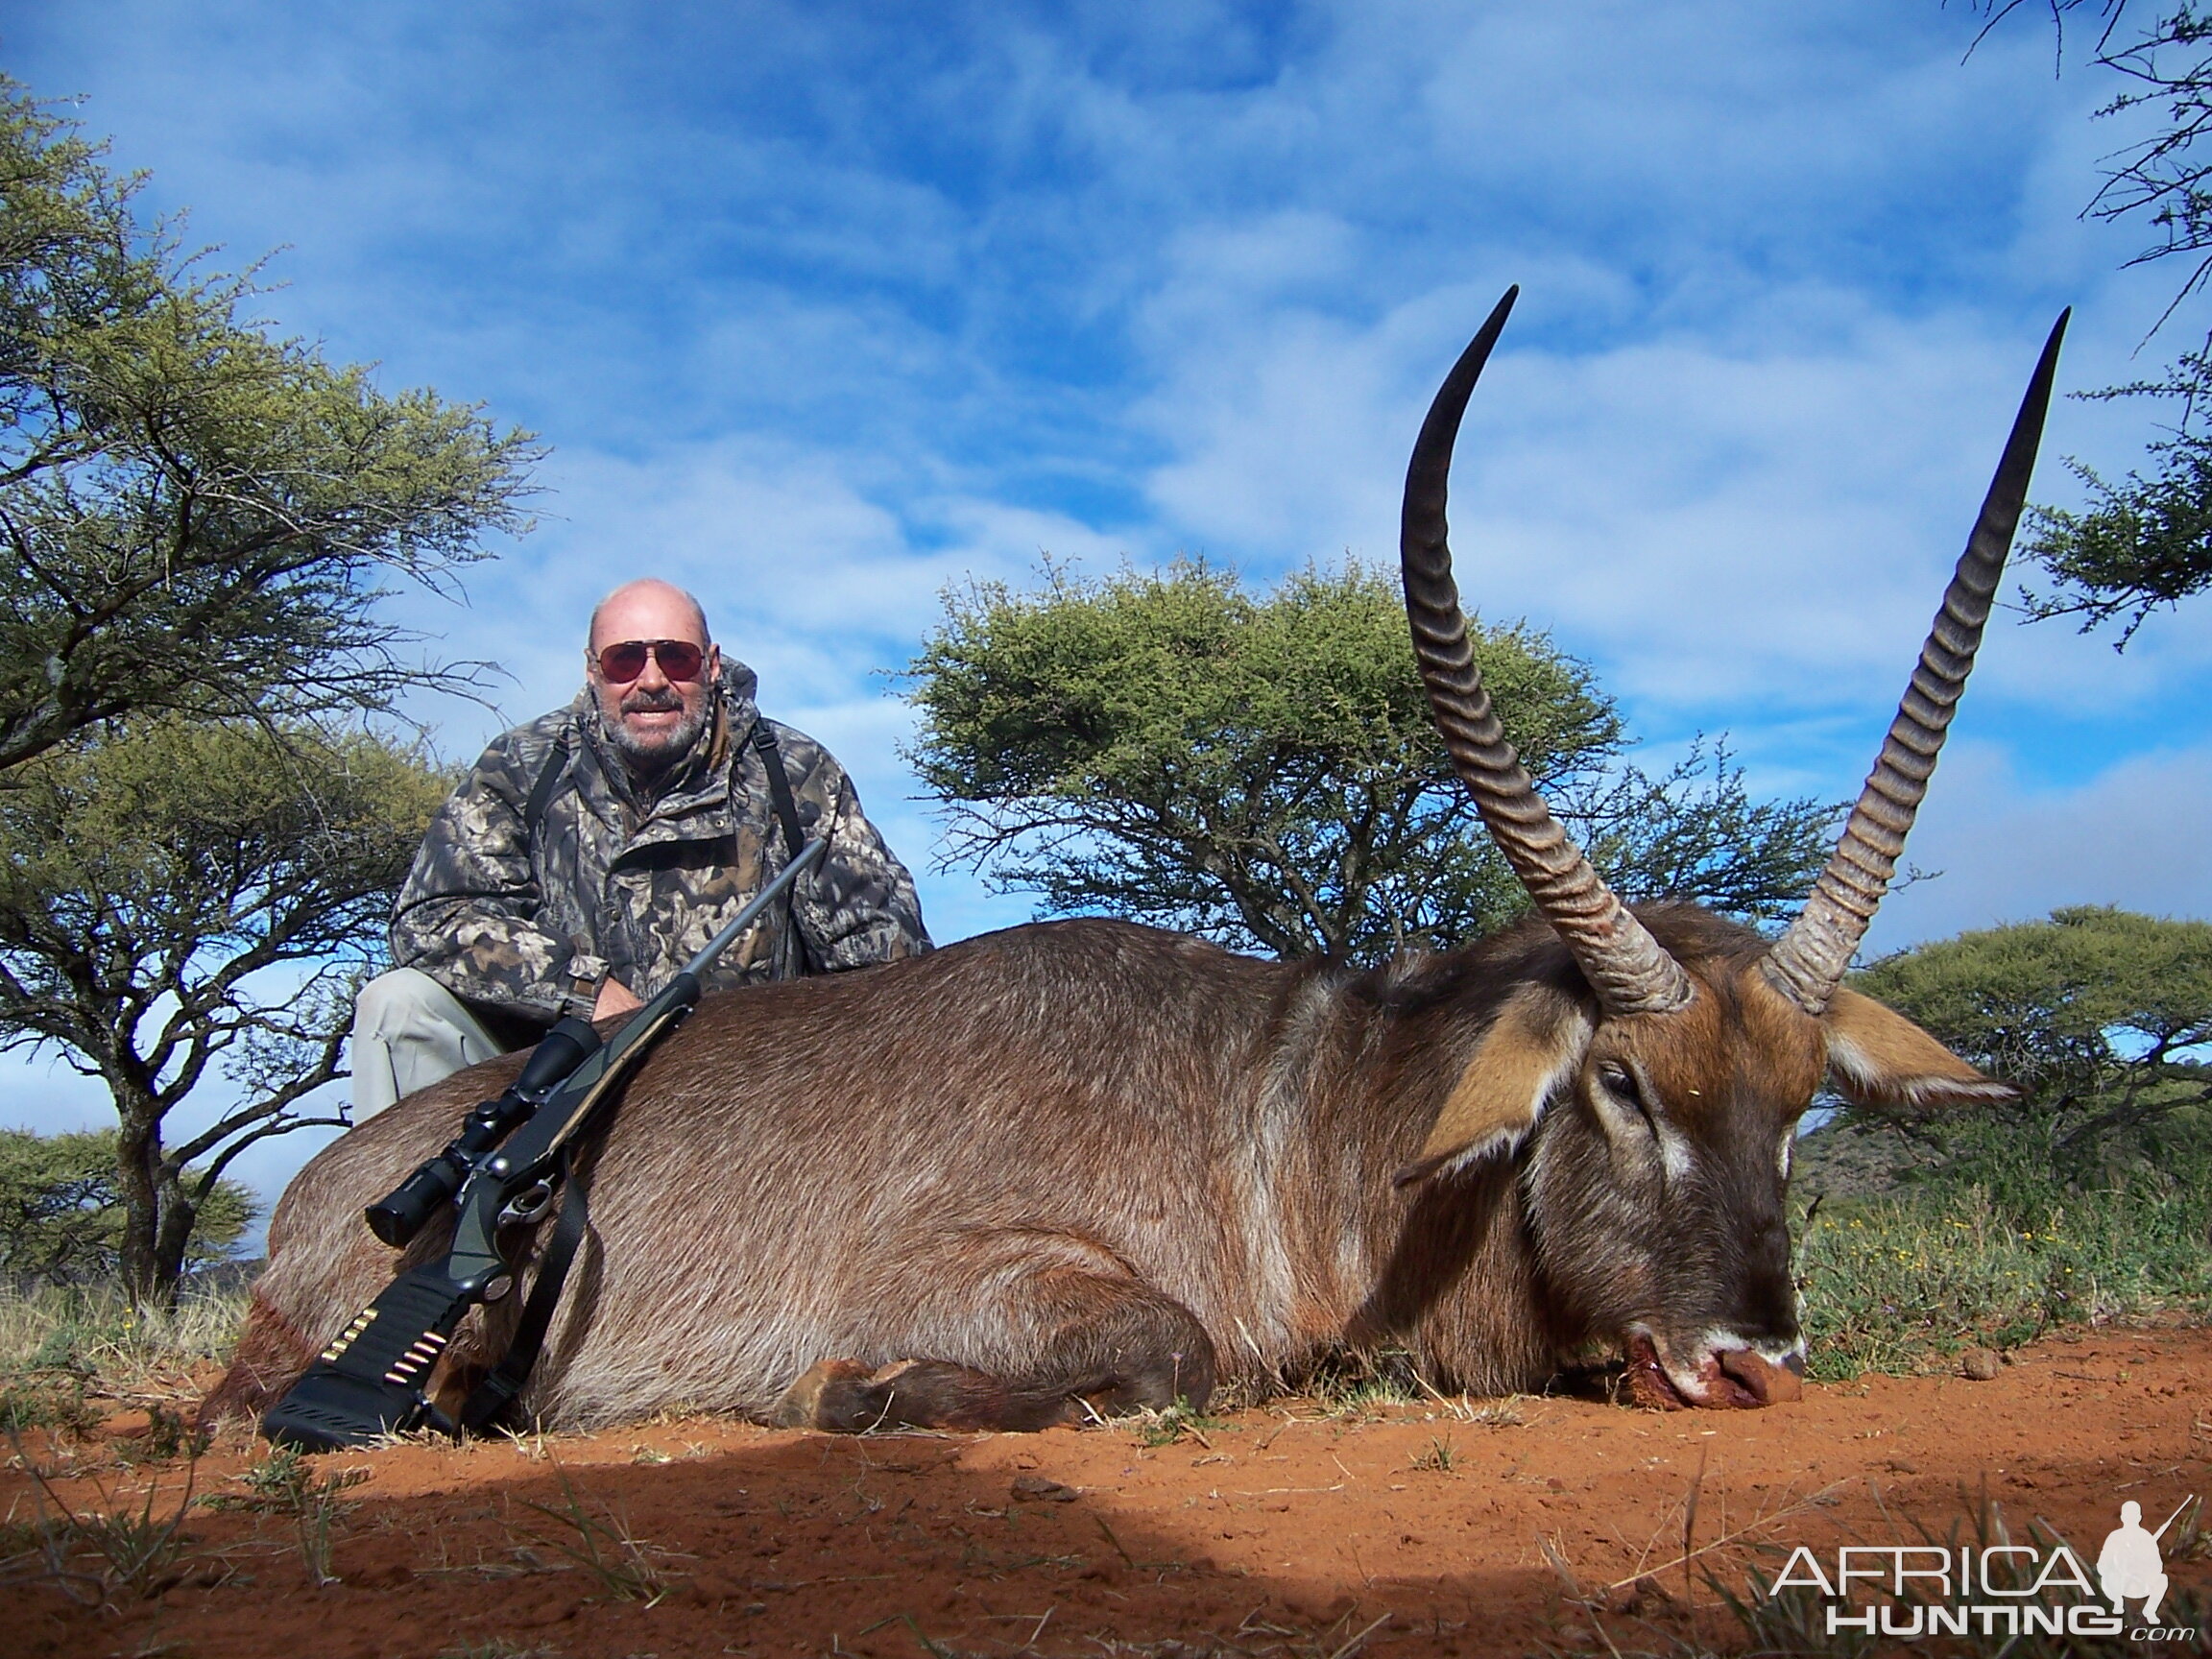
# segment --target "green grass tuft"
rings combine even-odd
[[[1979,1185],[1954,1190],[1935,1188],[1845,1206],[1825,1206],[1800,1237],[1799,1266],[1814,1377],[1843,1381],[1867,1372],[1907,1372],[1945,1361],[1966,1346],[2016,1347],[2056,1328],[2181,1312],[2200,1318],[2212,1311],[2212,1195],[2200,1190],[2164,1191],[2140,1187],[2072,1193],[2053,1189],[2025,1213],[1999,1208]]]

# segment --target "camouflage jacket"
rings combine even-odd
[[[726,662],[716,716],[699,743],[650,799],[639,796],[626,764],[607,742],[589,686],[567,707],[496,738],[433,820],[397,902],[391,930],[394,964],[422,971],[468,1002],[541,1025],[566,1012],[589,1015],[599,980],[611,974],[640,998],[652,998],[789,857],[761,756],[751,740],[757,716],[753,670]],[[855,789],[833,757],[800,732],[766,721],[777,741],[805,838],[829,838],[830,854],[721,957],[709,980],[709,989],[901,959],[930,949],[911,877],[863,815]],[[549,761],[562,768],[534,828],[524,818]]]

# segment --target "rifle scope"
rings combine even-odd
[[[460,1135],[435,1157],[427,1161],[382,1200],[367,1208],[368,1226],[380,1240],[396,1249],[405,1246],[442,1208],[451,1203],[475,1166],[602,1046],[602,1039],[589,1023],[571,1016],[557,1022],[537,1046],[518,1076],[498,1098],[479,1104],[470,1114]]]

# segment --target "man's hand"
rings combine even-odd
[[[618,980],[610,976],[601,982],[596,995],[592,1015],[594,1021],[615,1015],[626,1014],[642,1006],[642,1001]]]

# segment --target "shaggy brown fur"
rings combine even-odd
[[[1191,939],[1100,920],[1017,927],[881,969],[713,996],[640,1070],[596,1161],[589,1237],[524,1405],[549,1425],[600,1425],[684,1405],[849,1430],[898,1423],[1033,1428],[1084,1412],[1203,1402],[1218,1382],[1271,1387],[1342,1345],[1404,1342],[1438,1387],[1500,1391],[1539,1385],[1568,1352],[1646,1330],[1695,1372],[1697,1333],[1723,1327],[1774,1357],[1796,1340],[1777,1156],[1822,1070],[1820,1024],[1783,1002],[1752,972],[1763,942],[1695,908],[1656,908],[1645,920],[1705,989],[1682,1015],[1603,1022],[1551,929],[1530,923],[1449,956],[1405,959],[1369,974],[1242,958]],[[421,1093],[325,1149],[283,1195],[237,1359],[204,1413],[260,1409],[400,1266],[443,1253],[441,1227],[397,1257],[367,1233],[360,1211],[445,1142],[470,1104],[496,1092],[520,1063],[509,1056]],[[1573,1027],[1567,1066],[1491,1051],[1494,1064],[1537,1079],[1518,1117],[1492,1099],[1479,1116],[1485,1145],[1436,1163],[1431,1136],[1488,1042],[1554,1045]],[[444,1373],[448,1398],[503,1345],[516,1298],[464,1326]],[[1865,1007],[1853,1005],[1855,1070],[1910,1043],[1870,1037]],[[1645,1124],[1605,1085],[1626,1070],[1643,1080]],[[1551,1026],[1498,1018],[1507,1004],[1554,1009]],[[1937,1048],[1957,1086],[1995,1089]],[[1879,1085],[1928,1098],[1937,1086],[1921,1076]],[[1428,1150],[1428,1173],[1394,1184]]]

